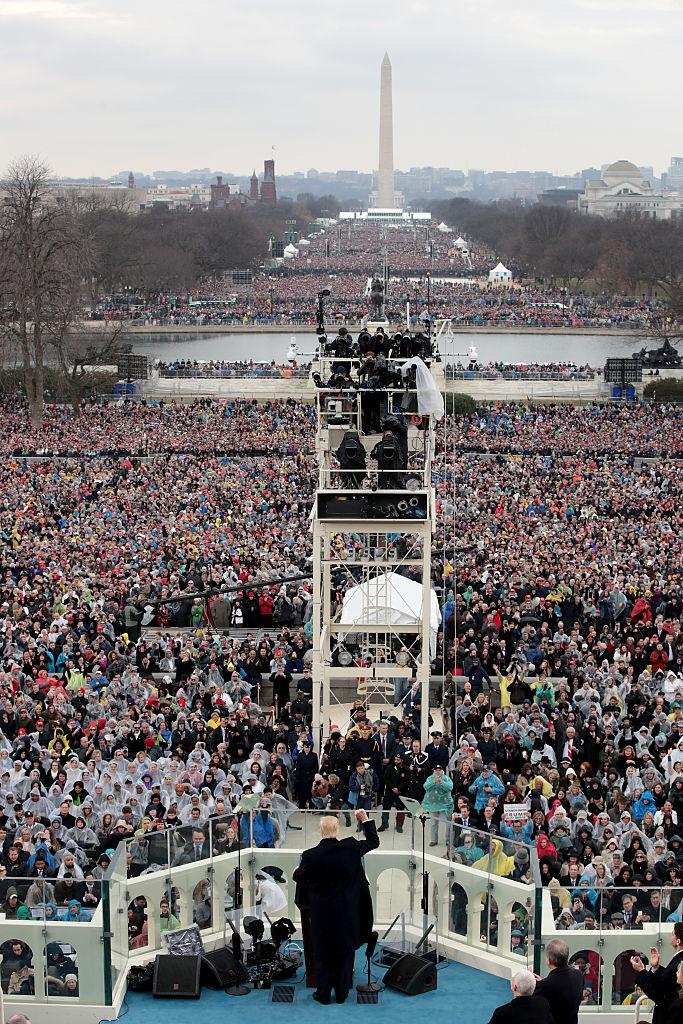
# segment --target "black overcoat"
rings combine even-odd
[[[314,848],[304,851],[299,865],[292,876],[296,884],[295,901],[300,910],[309,910],[315,957],[323,959],[346,954],[366,943],[372,929],[373,913],[371,896],[362,861],[364,855],[380,845],[374,822],[363,822],[364,839],[360,841],[353,838],[337,839],[324,839]]]

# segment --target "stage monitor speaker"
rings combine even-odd
[[[198,999],[201,994],[201,958],[197,955],[157,955],[154,968],[153,986],[152,990],[154,998],[179,998]]]
[[[404,954],[386,972],[383,979],[385,986],[408,995],[417,995],[436,990],[437,986],[437,968],[435,963],[413,954]]]
[[[231,949],[225,948],[219,948],[201,955],[201,979],[203,984],[212,989],[223,989],[240,984],[248,979],[249,975],[244,965],[236,959]]]

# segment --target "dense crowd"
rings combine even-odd
[[[298,364],[295,359],[290,363],[280,364],[275,361],[233,360],[188,360],[184,359],[167,362],[156,360],[152,371],[164,378],[268,378],[275,379],[296,376],[307,376],[310,370],[310,364]]]
[[[85,409],[82,417],[74,418],[72,410],[64,406],[50,409],[40,430],[33,428],[20,405],[4,405],[5,441],[10,454],[95,456],[100,455],[213,455],[268,454],[297,455],[313,446],[315,413],[309,404],[290,401],[258,405],[254,402],[232,402],[214,403],[207,400],[198,400],[186,405],[165,405],[163,401],[148,403],[92,404]]]
[[[447,379],[507,379],[511,380],[522,379],[563,380],[591,380],[602,373],[601,368],[594,368],[586,364],[581,366],[568,362],[531,362],[507,363],[500,361],[483,364],[473,357],[467,364],[460,361],[449,360],[446,370]]]
[[[683,451],[683,441],[680,436],[681,412],[675,406],[647,405],[614,406],[555,404],[528,406],[511,403],[501,403],[457,419],[452,425],[455,447],[485,453],[535,454],[552,456],[556,451],[569,455],[608,455],[617,453],[632,456],[652,456],[680,458]]]
[[[370,275],[376,272],[384,252],[392,273],[402,277],[428,274],[438,275],[481,274],[495,265],[495,256],[486,246],[470,243],[466,256],[450,235],[441,233],[431,225],[385,225],[356,223],[351,225],[341,223],[312,238],[308,246],[300,246],[298,255],[290,261],[297,271],[342,273],[360,271]]]
[[[509,287],[501,287],[478,278],[447,277],[432,273],[428,290],[426,275],[407,279],[390,268],[390,285],[385,304],[386,316],[395,323],[405,319],[406,307],[410,302],[411,315],[424,316],[428,312],[434,318],[451,318],[459,325],[476,327],[602,330],[606,329],[643,330],[653,320],[662,316],[665,307],[658,301],[619,296],[577,294],[568,298],[561,290],[520,283]],[[369,313],[369,276],[355,274],[301,271],[296,267],[273,274],[257,273],[250,284],[213,286],[212,294],[224,297],[203,306],[190,303],[190,298],[176,300],[172,306],[156,299],[138,306],[112,311],[107,319],[119,318],[150,326],[228,326],[257,324],[314,325],[317,292],[325,287],[332,293],[326,303],[326,314],[331,323],[358,323]]]
[[[132,875],[248,844],[280,846],[297,808],[334,811],[377,810],[381,828],[403,828],[402,796],[416,797],[432,817],[429,841],[461,862],[528,881],[534,846],[560,928],[629,927],[683,916],[683,643],[683,497],[681,412],[667,406],[493,406],[443,422],[436,458],[438,517],[432,552],[433,576],[444,609],[431,694],[444,711],[427,748],[421,748],[419,694],[397,686],[395,713],[378,724],[359,700],[316,752],[311,737],[311,546],[309,518],[315,481],[313,411],[300,403],[197,402],[184,406],[87,406],[80,415],[49,407],[41,430],[31,430],[20,404],[4,404],[0,495],[0,805],[0,901],[6,918],[38,916],[85,920],[100,898],[100,884],[117,844],[125,841]],[[128,913],[131,944],[144,942],[148,907],[135,904]],[[233,808],[250,791],[259,795],[260,812],[240,820]],[[454,896],[452,926],[462,930],[463,907]],[[198,891],[194,916],[200,921],[210,898]],[[505,817],[509,803],[525,807],[521,820]],[[487,913],[486,934],[495,937],[498,916]],[[175,912],[172,900],[162,912],[171,928]],[[38,462],[25,462],[18,454],[43,454]],[[353,537],[338,539],[352,557]]]
[[[312,238],[308,247],[301,246],[297,257],[272,270],[255,270],[249,282],[234,283],[232,275],[208,282],[190,295],[138,296],[133,303],[129,295],[105,298],[92,314],[96,319],[131,320],[145,326],[206,326],[266,324],[314,325],[316,297],[321,288],[331,290],[325,306],[330,323],[356,323],[369,313],[369,280],[382,272],[384,252],[391,282],[384,309],[392,323],[404,320],[408,301],[413,315],[453,318],[459,325],[505,328],[605,329],[639,330],[663,316],[666,308],[660,299],[622,295],[567,293],[566,289],[523,281],[502,287],[488,282],[488,274],[497,259],[486,247],[470,241],[465,256],[450,237],[432,228],[383,228],[378,225],[336,227]]]

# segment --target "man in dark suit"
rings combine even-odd
[[[545,979],[537,979],[535,994],[547,998],[555,1024],[578,1024],[578,1014],[583,992],[583,975],[578,971],[568,965],[569,949],[564,940],[552,939],[546,947],[546,962],[550,971]]]
[[[383,799],[385,787],[385,773],[392,764],[397,746],[395,734],[389,730],[388,722],[384,719],[380,724],[377,733],[373,736],[376,743],[375,755],[372,760],[371,765],[377,776],[378,783],[377,788],[377,798],[379,803]]]
[[[178,866],[192,863],[204,860],[210,858],[210,844],[206,837],[202,828],[192,828],[190,839],[177,855],[174,861],[174,866]]]
[[[553,1024],[553,1019],[551,1015],[548,1000],[542,996],[535,995],[536,981],[533,974],[527,970],[522,970],[513,975],[511,982],[511,987],[514,998],[508,1003],[496,1009],[491,1018],[489,1024]]]
[[[432,742],[425,747],[425,751],[428,755],[430,768],[433,770],[437,767],[441,767],[445,771],[447,770],[450,756],[449,749],[443,741],[443,734],[439,731],[435,731],[431,733],[432,738]]]
[[[369,939],[373,921],[372,900],[362,861],[364,855],[380,845],[375,826],[364,810],[356,810],[356,817],[364,833],[364,840],[338,839],[339,820],[335,817],[325,816],[320,821],[321,842],[314,848],[304,851],[299,865],[292,876],[297,885],[295,901],[300,910],[310,911],[311,928],[317,987],[314,997],[320,1003],[329,1004],[333,987],[338,1004],[345,1001],[351,984],[355,951]]]
[[[673,956],[665,968],[660,965],[660,952],[656,947],[650,948],[650,971],[646,969],[642,960],[638,955],[631,958],[631,964],[637,974],[637,984],[649,998],[655,1002],[655,1008],[652,1019],[653,1024],[675,1024],[680,1021],[683,1009],[683,1001],[680,996],[677,975],[683,963],[683,923],[677,921],[674,925],[671,935],[671,944],[673,948]]]

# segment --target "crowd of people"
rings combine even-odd
[[[395,323],[405,319],[408,303],[412,315],[453,319],[457,325],[474,327],[602,330],[608,329],[642,330],[661,317],[665,306],[656,300],[615,295],[580,293],[569,297],[559,289],[524,283],[503,287],[488,283],[487,278],[447,276],[432,270],[428,290],[426,274],[407,278],[389,266],[390,281],[385,303],[386,316]],[[128,321],[140,326],[185,326],[314,325],[317,292],[324,288],[331,292],[325,311],[330,323],[357,324],[369,313],[368,281],[379,268],[373,267],[367,275],[341,272],[303,271],[295,266],[275,272],[257,272],[249,284],[206,285],[201,293],[223,296],[201,305],[190,296],[169,301],[154,297],[138,305],[99,310],[97,318]]]
[[[464,254],[451,237],[433,228],[387,227],[376,225],[335,226],[311,238],[309,246],[299,246],[299,254],[276,267],[254,270],[249,280],[235,280],[232,274],[205,282],[200,288],[183,295],[105,296],[90,314],[95,319],[130,321],[145,326],[314,325],[316,297],[321,289],[331,290],[325,306],[331,324],[359,323],[369,312],[369,281],[381,272],[385,253],[390,284],[385,303],[386,314],[393,323],[405,319],[407,302],[413,315],[452,319],[462,326],[506,328],[641,330],[666,315],[663,299],[603,293],[569,292],[563,288],[526,281],[517,273],[515,282],[502,286],[488,281],[488,274],[498,259],[486,246],[470,241]]]
[[[84,407],[82,415],[76,418],[69,407],[50,407],[40,428],[32,427],[20,403],[3,403],[4,421],[6,425],[5,443],[11,455],[91,457],[95,456],[198,455],[212,456],[267,455],[299,456],[314,448],[315,411],[310,404],[291,400],[258,404],[254,402],[215,402],[199,399],[185,405],[168,405],[162,400],[150,403],[116,402],[91,403]]]
[[[39,431],[30,427],[20,403],[5,402],[0,475],[0,900],[5,918],[88,919],[114,850],[125,841],[131,875],[246,845],[281,846],[299,808],[348,815],[361,808],[375,815],[382,831],[404,828],[402,797],[418,799],[432,819],[428,837],[436,850],[475,868],[530,881],[534,848],[559,929],[629,928],[683,919],[683,588],[682,415],[674,406],[496,406],[443,421],[435,460],[438,513],[432,552],[433,579],[444,613],[432,670],[432,737],[421,748],[419,695],[410,684],[380,723],[359,700],[318,749],[311,732],[312,554],[309,521],[315,483],[313,409],[302,403],[202,402],[185,405],[88,405],[80,413],[51,406]],[[143,940],[148,907],[135,904],[128,913],[131,942]],[[483,935],[495,942],[499,919],[492,903],[482,917]],[[246,819],[233,809],[249,791],[259,796],[259,809]],[[513,930],[513,944],[524,954],[530,925],[522,916]],[[454,891],[451,925],[461,932],[466,907]],[[595,992],[593,963],[585,964],[586,988]],[[171,898],[165,910],[171,927],[176,911]],[[339,536],[351,555],[355,540]]]
[[[574,380],[578,381],[591,380],[602,374],[602,368],[594,368],[587,364],[580,366],[572,362],[527,362],[508,363],[501,361],[482,363],[476,359],[471,359],[466,365],[461,361],[449,360],[445,371],[448,379],[506,379],[510,380],[529,379],[569,381]]]
[[[155,361],[153,372],[164,378],[269,378],[273,379],[308,376],[310,369],[310,363],[298,364],[295,359],[290,363],[280,364],[275,361],[233,360],[190,360],[184,359],[167,362],[159,360]]]

